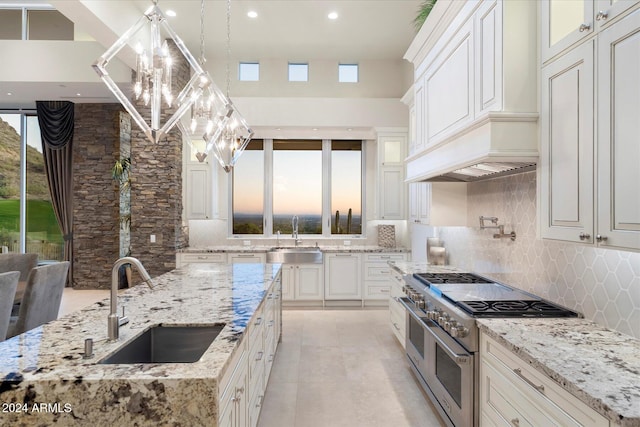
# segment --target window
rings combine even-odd
[[[331,234],[362,234],[362,141],[337,141],[333,140],[331,144]]]
[[[239,62],[239,81],[259,81],[259,63],[255,62]]]
[[[339,64],[338,69],[338,78],[339,82],[356,83],[358,82],[358,64]]]
[[[37,8],[17,7],[4,9],[0,8],[0,40],[74,40],[74,24],[61,13],[45,6],[38,6]]]
[[[288,63],[288,81],[299,81],[304,82],[308,81],[308,63]]]
[[[273,141],[273,233],[292,234],[292,219],[294,215],[298,216],[298,234],[322,234],[322,141],[303,141],[287,140],[287,141]]]
[[[264,149],[262,140],[251,140],[247,146],[240,159],[233,168],[233,179],[232,202],[233,206],[232,229],[233,234],[264,234],[264,216],[263,212],[264,200]]]
[[[252,157],[251,150],[245,151],[233,170],[231,214],[233,224],[231,230],[232,234],[262,234],[270,237],[280,232],[283,236],[292,235],[292,217],[298,216],[298,235],[322,235],[327,237],[333,234],[362,235],[364,186],[363,178],[364,164],[364,142],[359,140],[274,140],[266,139],[260,149],[260,156]],[[241,203],[243,194],[247,201]]]
[[[51,203],[45,172],[40,135],[37,117],[33,115],[17,114],[0,114],[0,147],[5,150],[6,156],[0,164],[0,246],[6,247],[7,251],[17,253],[24,252],[39,253],[39,260],[62,260],[64,255],[64,243]],[[23,159],[21,153],[26,153]],[[20,212],[25,212],[24,217]]]

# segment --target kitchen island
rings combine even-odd
[[[197,264],[178,269],[154,278],[155,289],[151,290],[142,284],[119,293],[118,309],[125,308],[129,323],[120,327],[120,341],[107,342],[107,317],[109,313],[109,301],[105,300],[11,339],[0,343],[0,425],[24,426],[57,424],[67,426],[137,425],[216,426],[219,415],[218,401],[222,391],[219,386],[238,350],[249,339],[246,330],[252,319],[279,285],[280,264]],[[224,325],[220,333],[198,361],[193,363],[122,364],[101,364],[97,363],[149,328],[158,325]],[[84,341],[89,338],[93,339],[93,358],[84,358]]]

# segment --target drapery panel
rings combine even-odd
[[[72,152],[74,127],[74,103],[67,101],[36,101],[36,106],[43,147],[43,154],[48,185],[52,202],[53,209],[64,238],[64,260],[70,261],[67,286],[70,286],[73,282],[73,193]]]

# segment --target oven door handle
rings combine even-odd
[[[422,318],[415,312],[415,308],[411,306],[408,302],[409,300],[406,298],[397,298],[397,301],[401,303],[407,310],[412,317],[416,320],[419,321],[426,329],[427,325],[424,322]]]
[[[453,341],[454,346],[458,347],[458,351],[453,350],[450,345],[446,343],[444,339],[439,336],[439,334],[445,334],[438,326],[434,326],[426,325],[427,329],[432,336],[441,346],[456,363],[460,365],[466,365],[472,363],[472,355],[463,348],[452,340],[454,339],[447,336],[447,341]],[[430,319],[429,322],[433,323]]]

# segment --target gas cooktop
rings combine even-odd
[[[572,317],[578,316],[577,314],[571,311],[548,302],[540,300],[501,300],[499,301],[457,301],[457,305],[464,310],[476,317]]]

